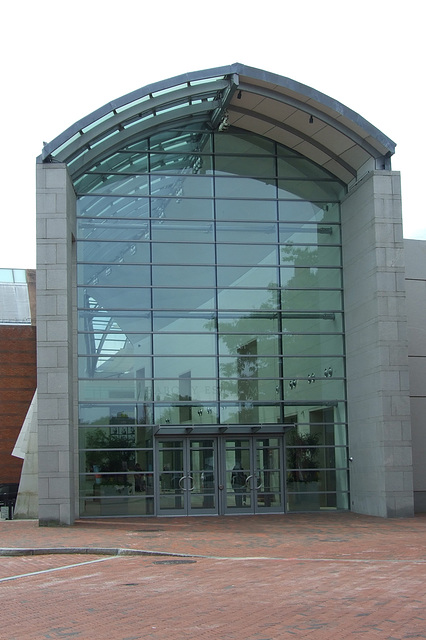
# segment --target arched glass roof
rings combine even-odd
[[[376,169],[390,169],[390,158],[395,151],[395,143],[355,112],[329,97],[311,88],[285,77],[236,63],[232,65],[185,74],[146,86],[107,104],[77,122],[45,146],[37,162],[65,162],[74,180],[121,148],[171,126],[204,125],[213,130],[223,130],[232,125],[281,143],[318,164],[347,184],[357,177],[359,170],[370,160]]]

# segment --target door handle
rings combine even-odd
[[[257,475],[255,474],[250,474],[246,479],[245,484],[249,487],[247,488],[251,488],[250,485],[249,480],[253,478],[257,480]],[[258,490],[261,488],[262,484],[261,478],[260,480],[260,484],[257,486],[255,486],[255,489]]]
[[[185,490],[185,487],[183,486],[183,482],[187,479],[191,481],[192,483],[188,490],[191,491],[193,491],[195,487],[195,486],[193,483],[193,477],[189,475],[185,475],[180,478],[178,483],[181,490]]]

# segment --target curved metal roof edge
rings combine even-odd
[[[309,86],[281,75],[237,63],[231,66],[234,73],[241,75],[247,75],[255,79],[279,85],[290,90],[301,94],[313,100],[334,111],[339,115],[347,118],[363,129],[387,148],[391,154],[395,153],[396,143],[371,123],[356,112],[337,100]]]
[[[347,118],[379,142],[387,149],[390,155],[394,155],[396,144],[372,124],[357,113],[340,102],[313,88],[284,76],[239,63],[235,63],[230,65],[185,73],[163,80],[152,83],[124,95],[107,103],[76,122],[44,146],[42,154],[37,158],[37,162],[42,162],[59,147],[80,131],[115,110],[152,93],[165,90],[178,85],[211,78],[235,74],[276,85],[300,94],[332,110],[338,115]]]

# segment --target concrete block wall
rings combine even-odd
[[[413,454],[413,468],[414,504],[416,512],[426,512],[426,430],[425,426],[426,406],[426,276],[426,242],[418,240],[405,240],[407,301],[409,366],[411,415]]]
[[[76,480],[74,472],[75,456],[74,430],[72,345],[73,283],[73,240],[75,229],[75,195],[65,164],[37,164],[37,350],[38,372],[38,456],[39,478],[39,525],[60,524],[72,524],[75,517],[75,486]]]
[[[386,517],[409,516],[413,514],[413,499],[410,413],[404,255],[402,228],[400,177],[398,173],[389,171],[374,171],[365,176],[349,193],[342,205],[342,239],[347,370],[348,421],[350,456],[351,507],[355,512]]]

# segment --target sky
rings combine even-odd
[[[283,0],[208,2],[189,0],[153,2],[131,0],[111,1],[18,0],[3,4],[0,31],[2,153],[0,157],[0,181],[2,204],[0,223],[0,268],[34,268],[36,264],[35,237],[35,161],[43,146],[75,122],[111,100],[151,83],[183,73],[231,64],[237,62],[285,76],[309,86],[339,101],[369,121],[397,144],[391,167],[401,173],[404,238],[426,239],[426,223],[423,200],[417,203],[417,187],[424,179],[422,144],[425,132],[417,125],[423,121],[423,83],[425,59],[422,6],[417,0],[378,2],[362,0],[353,3],[333,0],[290,2]]]

